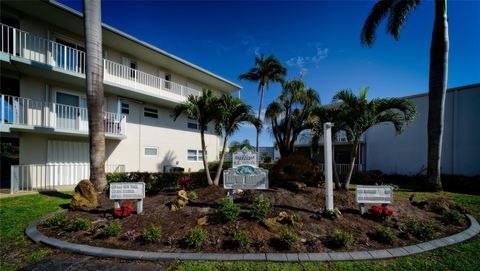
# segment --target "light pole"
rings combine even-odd
[[[324,134],[324,168],[325,180],[326,202],[326,210],[334,210],[333,201],[333,192],[332,157],[332,142],[331,131],[332,123],[328,122],[323,124]]]

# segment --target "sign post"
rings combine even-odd
[[[120,208],[120,200],[132,199],[137,200],[136,205],[136,210],[137,214],[141,214],[143,211],[143,200],[145,197],[145,183],[141,182],[119,182],[115,183],[110,183],[110,199],[114,201],[114,208]]]
[[[332,139],[331,130],[332,124],[329,122],[323,124],[324,136],[324,168],[325,180],[326,186],[325,184],[326,198],[326,210],[334,210],[333,201],[333,183],[332,150]]]

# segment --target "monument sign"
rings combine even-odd
[[[268,189],[268,170],[258,167],[257,161],[257,153],[252,151],[247,148],[243,148],[243,149],[236,152],[232,155],[232,168],[223,171],[223,178],[224,188],[229,190],[240,189]]]
[[[115,208],[120,208],[120,201],[128,199],[131,200],[133,199],[137,201],[136,205],[137,209],[137,214],[143,213],[143,200],[145,197],[145,183],[141,182],[115,182],[110,184],[110,199],[115,201]]]

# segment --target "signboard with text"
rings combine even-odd
[[[121,182],[115,183],[115,182],[110,184],[110,199],[114,200],[137,199],[141,199],[145,198],[145,183],[141,182]]]
[[[233,189],[268,189],[268,170],[258,167],[257,160],[257,153],[250,150],[244,147],[243,149],[236,152],[232,155],[232,168],[230,169],[224,170],[224,188],[232,190]]]

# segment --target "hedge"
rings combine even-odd
[[[115,182],[145,182],[146,195],[154,195],[160,192],[165,191],[178,190],[180,187],[178,183],[179,177],[186,175],[191,176],[192,180],[192,188],[204,187],[208,186],[208,182],[206,176],[204,172],[176,172],[172,173],[156,172],[128,172],[124,173],[107,173],[106,175],[108,184]],[[215,173],[210,172],[213,177]]]

